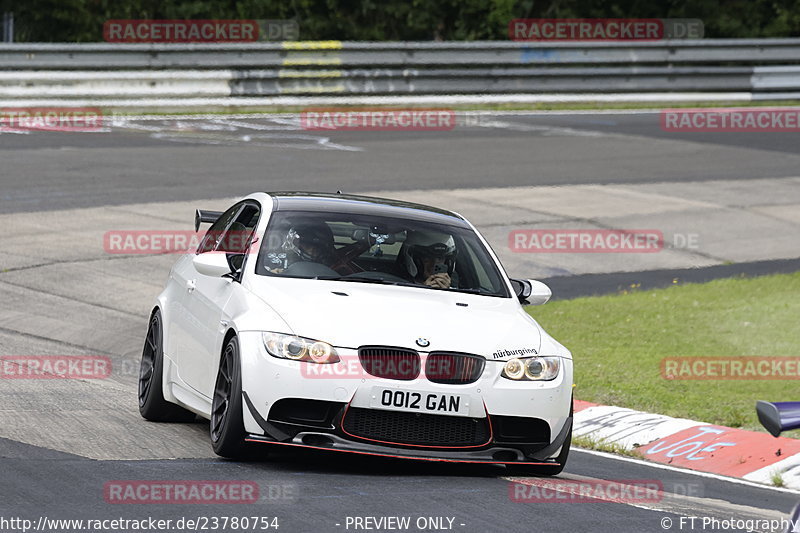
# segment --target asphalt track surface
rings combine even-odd
[[[560,276],[542,279],[551,289],[553,293],[551,300],[570,299],[588,296],[619,293],[634,286],[641,291],[688,283],[703,283],[717,279],[751,277],[796,272],[800,270],[800,259],[782,259],[741,263],[730,265],[718,265],[702,268],[666,269],[629,272]]]
[[[1,440],[0,447],[4,469],[2,516],[22,517],[37,523],[39,517],[66,519],[172,519],[223,516],[256,516],[277,517],[281,531],[354,531],[345,526],[348,517],[409,516],[414,524],[420,517],[452,517],[452,530],[465,532],[504,531],[566,531],[637,532],[690,530],[686,521],[681,528],[681,516],[747,520],[763,519],[778,520],[790,511],[797,499],[797,495],[674,471],[656,469],[647,465],[576,451],[561,479],[582,480],[658,480],[669,495],[647,508],[606,501],[569,502],[552,499],[546,502],[513,502],[509,495],[510,481],[504,478],[501,468],[342,458],[323,454],[298,453],[244,464],[219,460],[120,461],[99,462]],[[258,483],[262,497],[257,503],[241,505],[109,505],[104,499],[103,486],[111,480],[246,480]],[[672,520],[672,527],[661,527],[665,518]],[[409,531],[436,530],[412,527]]]
[[[0,135],[0,213],[12,214],[23,222],[38,212],[150,202],[234,197],[258,190],[412,190],[543,185],[686,182],[796,177],[798,134],[672,134],[659,130],[657,114],[494,116],[478,126],[431,133],[302,132],[289,120],[267,118],[197,122],[176,120],[132,121],[103,133],[83,134],[41,133]],[[235,463],[214,458],[207,443],[207,422],[166,426],[121,418],[131,405],[120,405],[120,420],[98,408],[92,416],[92,398],[79,389],[64,394],[64,402],[86,403],[88,416],[106,417],[95,425],[129,424],[118,454],[100,460],[87,457],[76,444],[71,452],[0,437],[0,518],[133,518],[177,519],[181,517],[257,516],[278,517],[281,531],[354,531],[345,527],[347,517],[396,516],[454,518],[452,530],[468,532],[501,531],[731,531],[680,521],[683,516],[752,519],[785,517],[799,498],[797,493],[719,479],[574,449],[562,478],[578,480],[661,480],[667,493],[677,494],[646,505],[603,501],[522,503],[509,499],[509,481],[503,468],[355,458],[331,454],[281,451],[266,459]],[[258,483],[262,498],[253,505],[113,505],[104,500],[103,485],[113,480],[248,480]],[[33,353],[69,348],[78,352],[95,349],[92,338],[70,344],[50,330],[21,334],[0,324],[0,352]],[[119,338],[118,355],[135,356],[146,318],[127,312],[87,327],[88,335]],[[651,274],[587,275],[564,281],[562,296],[614,290],[613,286],[648,277],[656,287],[678,271],[666,269]],[[734,268],[712,267],[689,274],[697,278],[796,270],[796,261],[751,262]],[[134,459],[123,450],[154,449],[171,435],[192,450],[188,459]],[[38,400],[35,387],[22,396],[6,396],[11,389],[0,380],[4,409],[21,420]],[[116,401],[135,403],[135,377],[125,375],[108,386],[118,387]],[[14,285],[3,285],[5,305],[23,305]],[[58,427],[41,426],[42,442],[58,441]],[[61,305],[41,290],[42,305]],[[86,433],[87,449],[103,435]],[[41,424],[35,415],[30,415],[29,426]],[[662,527],[664,517],[673,520],[669,528]],[[271,488],[283,495],[271,497]]]
[[[644,183],[795,177],[800,161],[797,133],[673,133],[661,131],[658,112],[633,114],[522,115],[475,118],[481,125],[436,132],[304,131],[296,120],[275,118],[196,121],[185,120],[127,121],[107,132],[76,134],[53,133],[3,134],[0,140],[3,188],[0,192],[0,213],[165,201],[242,196],[258,190],[290,190],[345,191],[503,187],[529,185]]]

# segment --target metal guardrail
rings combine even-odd
[[[338,41],[226,44],[0,44],[0,101],[41,97],[74,98],[184,98],[197,96],[252,97],[291,95],[372,95],[605,93],[678,92],[800,92],[800,39],[730,40],[726,39],[647,42],[567,42],[437,42],[371,43]]]

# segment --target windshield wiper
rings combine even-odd
[[[340,276],[336,277],[332,276],[318,276],[312,279],[316,279],[330,281],[339,281],[352,282],[367,283],[404,286],[412,286],[417,287],[422,285],[409,282],[387,280],[383,278],[370,278],[360,277]]]
[[[394,281],[381,278],[362,278],[351,276],[318,276],[312,279],[319,279],[327,281],[348,281],[356,283],[376,283],[382,285],[397,285],[401,287],[416,287],[420,289],[427,289],[443,291],[458,292],[465,292],[471,294],[485,294],[491,296],[500,296],[489,290],[480,287],[476,289],[468,288],[461,289],[454,287],[441,288],[437,287],[433,287],[420,283],[415,283],[408,281]]]
[[[448,290],[455,292],[460,292],[478,294],[486,295],[499,296],[499,295],[489,290],[482,288],[451,288]]]
[[[482,288],[440,288],[412,282],[398,281],[387,280],[383,278],[370,278],[347,276],[318,276],[312,279],[317,279],[329,281],[339,281],[380,284],[412,287],[436,290],[477,294],[485,295],[500,296],[489,290]]]

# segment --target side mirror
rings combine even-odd
[[[232,272],[225,253],[211,252],[206,252],[194,256],[193,263],[196,270],[201,274],[214,277],[221,277]]]
[[[514,287],[515,293],[522,305],[541,305],[546,303],[552,295],[551,289],[545,284],[537,280],[515,279],[511,279],[512,286]]]

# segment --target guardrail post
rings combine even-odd
[[[3,19],[2,42],[9,43],[14,43],[14,17],[13,12],[3,12]]]

